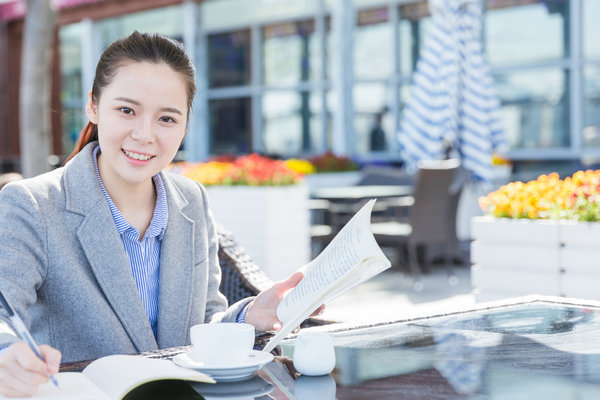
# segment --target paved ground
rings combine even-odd
[[[323,317],[331,320],[356,323],[369,323],[386,320],[395,320],[428,315],[433,315],[470,308],[475,305],[475,297],[471,286],[470,267],[462,266],[455,268],[455,274],[458,279],[455,285],[450,285],[444,268],[437,267],[430,273],[423,275],[422,280],[424,287],[421,292],[416,292],[413,288],[413,279],[407,274],[399,271],[394,267],[352,289],[328,304]]]

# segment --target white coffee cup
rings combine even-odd
[[[334,369],[336,361],[332,335],[328,332],[322,331],[312,331],[300,331],[294,343],[293,360],[293,364],[296,370],[304,375],[311,376],[327,375]]]
[[[196,361],[201,362],[208,366],[236,366],[243,362],[249,355],[254,345],[255,333],[253,325],[242,323],[212,323],[195,325],[190,328],[190,337],[192,345],[192,358]]]

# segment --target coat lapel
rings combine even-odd
[[[78,232],[78,237],[100,287],[104,293],[113,310],[118,317],[139,352],[157,349],[157,344],[155,339],[133,277],[129,262],[123,248],[122,242],[115,227],[110,211],[101,210],[101,206],[86,217]]]
[[[179,346],[186,341],[191,311],[194,258],[194,222],[184,214],[184,208],[188,203],[169,178],[162,174],[168,201],[168,217],[167,228],[161,244],[159,298],[159,307],[157,337],[160,348]]]
[[[77,233],[80,243],[100,287],[118,318],[138,351],[157,349],[157,345],[132,274],[130,266],[111,214],[98,182],[93,164],[92,151],[95,145],[90,144],[76,157],[68,163],[64,174],[68,210],[84,215],[84,219]]]

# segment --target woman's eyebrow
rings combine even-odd
[[[113,100],[123,101],[131,103],[135,105],[139,105],[141,104],[137,101],[133,99],[125,97],[117,97]]]
[[[115,100],[122,101],[124,101],[138,106],[142,104],[141,103],[133,99],[125,97],[116,97]],[[160,110],[164,112],[169,112],[181,115],[183,115],[183,113],[179,110],[175,108],[168,107],[164,107],[160,109]]]
[[[177,113],[175,114],[183,115],[181,111],[175,108],[172,108],[167,107],[159,109],[164,112]]]

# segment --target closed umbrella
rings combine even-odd
[[[489,67],[484,59],[481,38],[481,25],[482,13],[480,0],[429,0],[429,6],[432,16],[432,28],[426,40],[413,75],[413,84],[410,98],[404,111],[403,118],[398,135],[398,140],[407,169],[414,169],[418,160],[445,158],[450,147],[461,159],[463,168],[471,172],[476,179],[489,182],[492,175],[492,152],[504,149],[506,142],[499,118],[499,101],[495,92]]]

